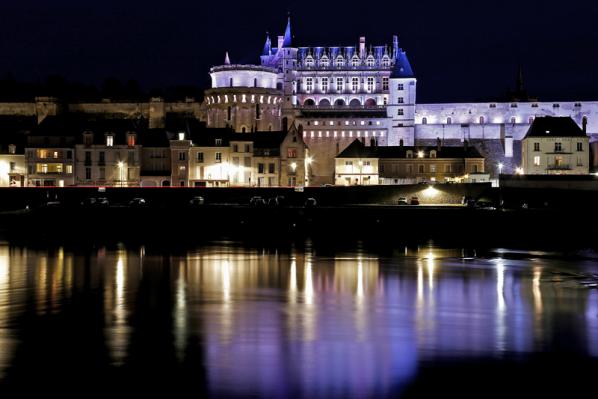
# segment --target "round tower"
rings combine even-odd
[[[263,66],[245,65],[231,65],[227,53],[225,65],[213,67],[210,72],[212,84],[212,88],[205,91],[205,103],[207,110],[207,127],[223,128],[230,127],[237,132],[268,131],[276,131],[281,130],[281,112],[283,100],[283,91],[277,89],[277,73],[275,69]]]

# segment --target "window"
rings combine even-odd
[[[422,120],[422,124],[425,125],[429,122],[428,121],[426,117],[425,116]]]
[[[16,168],[16,163],[14,162],[10,162],[9,165],[9,170],[10,172],[14,172]]]
[[[374,78],[372,77],[368,77],[367,80],[367,88],[368,92],[372,92],[374,89]]]
[[[244,148],[244,152],[249,153],[247,152],[251,152],[251,145],[249,144],[245,144]]]
[[[90,167],[86,167],[85,170],[85,179],[87,180],[91,180],[92,176],[92,171]]]
[[[84,156],[85,157],[84,160],[85,164],[87,165],[91,164],[91,151],[85,151]]]
[[[178,157],[179,161],[185,161],[186,157],[186,153],[184,152],[179,152]]]
[[[85,133],[84,136],[84,145],[87,146],[87,147],[92,145],[93,141],[93,135],[90,133]]]
[[[129,134],[127,137],[127,143],[129,147],[134,147],[136,144],[136,136],[132,134]]]
[[[516,124],[517,122],[517,121],[516,117],[511,117],[510,121],[512,125],[513,124]]]
[[[448,125],[452,124],[452,118],[450,117],[448,117],[446,121],[447,126]]]
[[[231,121],[232,112],[232,108],[229,106],[227,109],[227,120]]]
[[[232,147],[232,152],[236,153],[237,151],[238,153],[238,144],[233,144]]]
[[[105,180],[105,168],[101,167],[103,168],[99,168],[99,179],[101,180]]]
[[[448,164],[445,164],[445,165],[444,169],[445,173],[452,173],[452,165]]]
[[[339,92],[343,92],[344,88],[344,79],[342,78],[337,78],[336,81],[336,91]]]
[[[480,124],[484,124],[485,123],[485,119],[484,116],[480,116],[479,121]]]
[[[540,166],[541,159],[540,156],[534,156],[534,166]]]
[[[420,165],[422,164],[418,165],[418,173],[425,173],[425,165]]]
[[[297,149],[295,148],[288,148],[287,151],[287,158],[297,158]]]
[[[345,166],[351,166],[353,165],[352,161],[345,161]]]
[[[323,93],[329,92],[328,91],[329,86],[329,82],[328,78],[325,77],[321,79],[321,89]]]
[[[399,85],[398,83],[397,90],[401,91],[404,90],[404,84],[400,83]]]
[[[43,149],[39,150],[38,154],[40,159],[44,159],[48,157],[48,151]]]
[[[366,65],[369,67],[373,67],[375,65],[375,61],[373,56],[369,56],[366,60]]]
[[[313,57],[309,56],[305,58],[305,66],[309,67],[313,67],[314,65],[314,61]]]
[[[413,153],[410,149],[408,152],[407,150],[406,157],[409,158],[413,158]]]
[[[274,174],[275,172],[275,164],[273,163],[269,163],[268,168],[268,173],[270,174]]]
[[[67,164],[66,167],[66,173],[68,174],[72,174],[73,172],[73,165]]]
[[[355,77],[353,77],[352,80],[352,90],[353,92],[357,92],[359,89],[359,78]]]
[[[557,152],[561,152],[562,150],[562,143],[558,142],[556,143],[555,144],[554,151]]]
[[[556,156],[555,159],[555,166],[558,167],[562,166],[563,164],[563,157],[561,156]]]
[[[432,173],[436,173],[436,166],[435,164],[431,164],[430,167],[430,172]]]
[[[385,67],[389,67],[390,65],[390,58],[388,56],[384,56],[382,60],[382,66]]]
[[[401,108],[398,109],[398,114],[399,116],[403,116],[404,114],[404,110]]]
[[[263,174],[265,169],[263,163],[258,163],[258,172],[259,174]]]
[[[114,136],[112,135],[107,135],[106,138],[106,146],[111,147],[114,145]]]
[[[335,64],[337,67],[341,67],[344,66],[344,58],[342,56],[338,56],[336,59]]]
[[[404,98],[402,97],[398,97],[397,102],[399,104],[403,104],[404,102]]]
[[[360,59],[356,56],[354,56],[351,61],[351,65],[354,67],[356,67],[360,65]]]
[[[540,143],[534,143],[534,150],[535,152],[539,152],[540,150]]]
[[[577,151],[583,151],[583,144],[582,142],[578,142],[577,145]]]
[[[222,161],[222,153],[220,152],[216,152],[215,155],[215,162],[217,163],[221,163]]]
[[[260,104],[258,103],[256,103],[255,110],[255,116],[256,120],[260,120],[261,118],[261,113]]]
[[[215,139],[215,146],[220,147],[222,146],[222,139]]]
[[[202,152],[198,152],[197,155],[197,162],[199,163],[203,163],[204,161],[204,153]]]
[[[313,78],[306,78],[305,85],[306,90],[308,93],[312,91],[313,91]]]
[[[389,78],[387,77],[383,77],[382,80],[382,90],[387,91],[389,90]]]

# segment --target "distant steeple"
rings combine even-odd
[[[229,56],[229,54],[227,51],[225,55],[225,59],[224,63],[225,65],[229,65],[231,64]]]
[[[267,56],[271,55],[271,41],[269,33],[267,32],[266,42],[265,43],[262,55]]]
[[[292,42],[291,23],[291,19],[289,14],[287,26],[285,32],[284,38],[283,40],[282,47],[286,48],[291,47]]]
[[[394,68],[390,78],[414,78],[415,76],[412,68],[406,54],[402,49],[398,49],[397,52]]]

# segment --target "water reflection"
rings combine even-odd
[[[366,397],[396,394],[414,378],[422,362],[440,358],[500,358],[512,353],[525,354],[559,347],[555,330],[581,338],[574,349],[585,356],[598,356],[598,294],[567,279],[565,271],[577,267],[577,273],[593,273],[598,266],[592,262],[580,264],[574,261],[513,257],[503,250],[495,257],[482,258],[468,257],[462,249],[442,249],[429,246],[402,248],[389,257],[361,250],[320,255],[317,250],[244,248],[231,245],[210,246],[179,254],[148,254],[147,248],[101,248],[78,254],[63,248],[48,252],[4,245],[0,247],[0,379],[26,369],[28,350],[41,332],[31,333],[23,320],[49,320],[73,317],[71,307],[75,305],[102,320],[104,333],[91,336],[85,345],[106,349],[106,368],[146,367],[160,370],[177,365],[192,368],[194,373],[205,374],[205,384],[213,395],[284,397],[292,393],[302,397]],[[101,306],[95,306],[95,300],[81,303],[83,294],[101,301]],[[102,355],[89,360],[101,363]],[[162,354],[153,359],[152,350]]]

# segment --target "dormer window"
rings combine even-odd
[[[430,153],[430,158],[437,158],[437,154],[436,150],[432,150]]]
[[[410,159],[413,158],[413,151],[409,150],[408,150],[406,154],[406,157]]]
[[[93,142],[93,134],[90,132],[85,132],[83,135],[83,136],[84,145],[87,147],[91,146]]]
[[[185,140],[185,133],[183,132],[179,132],[178,135],[178,140],[181,141]]]
[[[330,63],[329,59],[325,54],[320,60],[320,65],[324,67],[328,67]]]
[[[222,145],[222,139],[218,139],[220,138],[216,139],[215,140],[215,144],[217,147],[221,147]]]
[[[11,143],[8,147],[8,150],[9,154],[16,154],[16,145],[12,144]]]
[[[375,61],[374,57],[370,55],[366,60],[366,65],[369,67],[373,67],[375,65]]]
[[[354,56],[351,61],[351,66],[355,67],[359,66],[361,62],[359,58],[360,57]]]
[[[110,134],[106,136],[106,146],[108,147],[112,147],[114,144],[114,136]]]
[[[305,66],[308,67],[313,67],[314,65],[314,60],[312,56],[310,55],[311,56],[307,56],[305,60]]]
[[[343,67],[345,65],[345,61],[343,57],[342,56],[338,56],[335,61],[335,66],[339,67]]]
[[[385,67],[390,67],[390,59],[389,57],[385,55],[382,59],[382,66]]]

